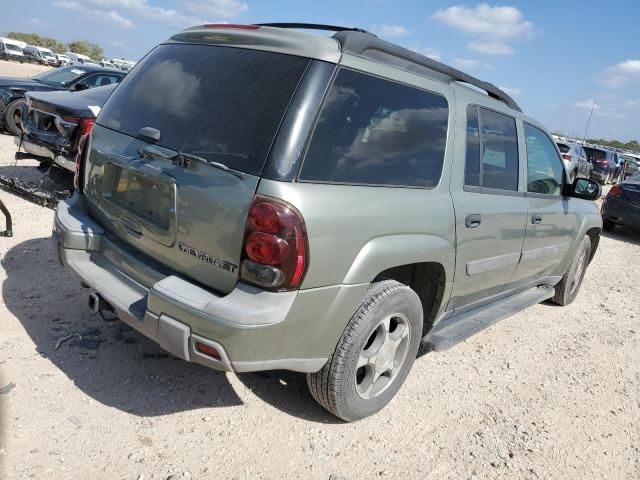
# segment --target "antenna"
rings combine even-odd
[[[587,133],[589,128],[593,112],[596,104],[595,100],[593,100],[593,103],[588,120],[584,135],[583,140],[583,145],[585,144],[586,140]]]

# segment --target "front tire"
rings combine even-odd
[[[393,280],[385,280],[371,284],[363,301],[350,320],[338,343],[335,351],[320,372],[307,374],[307,383],[311,394],[318,403],[338,418],[349,422],[359,420],[377,412],[389,403],[403,384],[415,360],[421,339],[423,316],[422,305],[416,293],[409,287]]]
[[[573,302],[576,297],[579,290],[589,263],[591,254],[591,241],[589,237],[585,237],[574,258],[568,270],[565,274],[562,279],[555,287],[555,293],[551,300],[554,303],[561,306],[566,306]]]
[[[22,131],[21,123],[22,119],[22,106],[25,102],[25,98],[19,98],[8,103],[4,111],[4,127],[9,133],[15,136],[19,136]]]

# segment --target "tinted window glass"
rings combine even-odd
[[[81,82],[86,84],[92,87],[100,86],[104,86],[119,82],[122,77],[116,75],[102,74],[96,74],[88,77]]]
[[[557,143],[557,145],[561,153],[565,153],[569,152],[570,148],[569,145],[568,145],[561,143]]]
[[[584,147],[584,149],[586,153],[589,160],[589,161],[598,160],[606,158],[606,152],[588,147]]]
[[[344,69],[339,73],[325,101],[300,174],[301,180],[354,184],[411,186],[420,187],[433,187],[438,183],[442,169],[447,132],[448,106],[445,98],[439,95],[356,72]]]
[[[554,147],[552,142],[546,134],[540,130],[525,123],[524,130],[526,141],[527,163],[527,188],[528,192],[545,194],[560,195],[563,176],[563,168],[562,163]]]
[[[478,120],[478,108],[474,105],[468,105],[467,110],[466,152],[465,181],[465,185],[476,186],[480,186],[480,136]]]
[[[254,174],[260,174],[267,154],[289,101],[309,61],[300,57],[254,50],[202,45],[169,44],[159,46],[139,63],[127,76],[106,103],[96,122],[104,126],[135,137],[142,127],[157,128],[161,133],[159,145],[178,151],[194,154],[226,165],[231,168]]]
[[[518,151],[515,119],[506,115],[480,108],[481,116],[483,143],[482,187],[487,188],[517,191],[518,186]]]

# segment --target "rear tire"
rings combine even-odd
[[[416,293],[409,287],[393,280],[384,280],[370,285],[363,301],[350,320],[338,343],[335,351],[321,370],[307,375],[307,382],[311,395],[321,406],[340,419],[351,422],[367,417],[379,411],[391,401],[405,380],[415,360],[421,339],[423,318],[422,305]]]
[[[15,136],[21,135],[22,130],[21,126],[22,106],[25,102],[25,98],[19,98],[8,103],[4,111],[4,127],[9,133]]]
[[[574,258],[568,270],[565,274],[562,279],[555,287],[555,293],[551,300],[554,303],[561,306],[566,306],[573,302],[580,288],[590,259],[591,251],[591,241],[589,237],[585,237]]]

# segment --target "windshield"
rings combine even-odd
[[[270,146],[293,93],[308,63],[308,59],[289,55],[246,49],[198,45],[171,44],[159,46],[151,53],[127,76],[104,106],[97,120],[99,124],[133,137],[145,126],[160,130],[159,145],[178,151],[199,156],[211,161],[223,163],[231,168],[253,174],[261,173]]]
[[[55,86],[64,86],[87,72],[83,68],[73,67],[65,67],[41,73],[33,77],[35,79],[43,83]]]
[[[17,52],[22,52],[22,49],[19,47],[18,46],[6,43],[5,45],[8,51],[9,50]]]
[[[43,55],[44,56],[53,56],[53,52],[51,50],[45,49],[40,49],[40,51]]]

